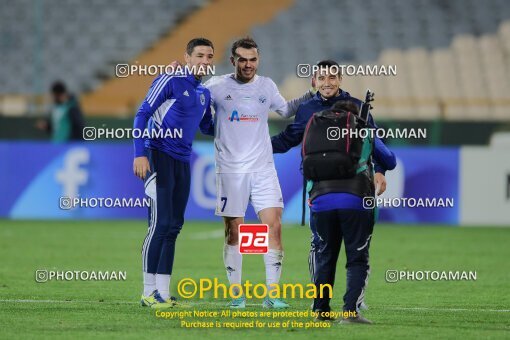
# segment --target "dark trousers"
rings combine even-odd
[[[148,220],[149,224],[148,231],[143,244],[142,250],[143,270],[148,273],[171,274],[173,266],[176,239],[184,223],[184,214],[190,191],[190,163],[176,160],[166,153],[156,150],[149,150],[149,161],[152,173],[148,173],[145,181],[146,193],[155,188],[155,196],[151,198]]]
[[[369,249],[374,223],[373,210],[357,210],[335,209],[327,211],[311,213],[310,226],[313,234],[309,262],[310,274],[319,294],[321,284],[329,284],[333,287],[335,280],[336,266],[341,246],[342,240],[344,241],[346,256],[347,283],[345,295],[343,297],[344,304],[343,311],[359,311],[359,307],[364,297],[364,291],[369,273]],[[328,289],[324,289],[325,296],[314,299],[313,310],[330,311],[330,299],[328,295]]]

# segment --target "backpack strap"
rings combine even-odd
[[[306,151],[305,148],[305,143],[308,132],[310,126],[312,121],[314,118],[316,114],[315,112],[310,118],[307,123],[306,127],[305,128],[304,134],[302,142],[302,157],[304,157]]]
[[[306,207],[306,203],[307,185],[307,181],[303,174],[303,181],[302,200],[302,211],[301,226],[304,226],[305,224]]]
[[[368,169],[368,163],[373,151],[373,140],[369,137],[368,136],[363,140],[363,144],[360,158],[358,164],[356,172],[356,174],[358,174]]]
[[[368,169],[368,164],[367,160],[364,160],[362,163],[361,159],[357,167],[356,174],[358,174]]]

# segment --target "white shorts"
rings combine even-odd
[[[216,173],[217,192],[216,209],[215,214],[219,216],[234,217],[244,217],[249,201],[251,203],[257,215],[263,209],[276,207],[283,208],[283,199],[276,170],[272,169],[266,171],[250,173]]]

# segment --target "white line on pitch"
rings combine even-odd
[[[102,304],[100,303],[109,304],[134,304],[137,302],[125,301],[108,301],[100,302],[102,301],[84,300],[42,300],[20,299],[1,299],[0,302],[26,303],[97,303]]]
[[[225,236],[225,231],[223,230],[212,230],[214,231],[199,232],[192,234],[188,236],[189,239],[200,240],[205,240],[210,239],[221,238]]]
[[[466,311],[471,312],[510,312],[510,309],[480,309],[458,308],[445,308],[423,307],[411,307],[389,306],[382,307],[371,307],[371,309],[396,310],[412,310],[435,311],[441,311],[462,312]],[[139,302],[123,301],[105,301],[103,302],[91,300],[43,300],[17,299],[0,299],[0,302],[15,303],[87,303],[110,304],[125,304],[130,305],[139,304]],[[206,307],[211,305],[226,306],[226,303],[216,302],[185,302],[188,304],[195,306],[201,306]],[[246,306],[260,306],[260,304],[251,303]]]
[[[510,309],[480,309],[458,308],[445,308],[423,307],[409,307],[391,306],[388,306],[384,307],[374,307],[374,309],[400,310],[413,310],[436,311],[450,311],[454,312],[458,311],[487,312],[510,312]]]

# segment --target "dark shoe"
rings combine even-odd
[[[314,319],[315,322],[324,321],[335,321],[336,319],[331,317],[330,314],[330,312],[324,312],[320,310],[316,310],[313,312],[317,313],[317,315]]]

